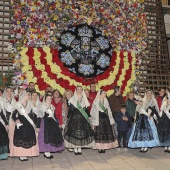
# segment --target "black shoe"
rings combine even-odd
[[[102,149],[101,151],[99,148],[98,153],[102,153]]]
[[[149,150],[147,149],[148,150],[143,150],[143,153],[145,153]]]
[[[168,149],[167,149],[163,151],[166,153],[169,153]]]
[[[167,153],[170,153],[170,150],[167,150]]]
[[[44,157],[48,159],[53,159],[54,157],[55,156],[51,155],[48,157],[44,154]]]
[[[50,155],[50,159],[53,159],[55,157],[52,155]]]
[[[78,155],[82,155],[82,152],[78,152]]]
[[[21,161],[28,161],[29,159],[28,158],[24,159],[20,159],[20,156],[19,159]]]
[[[143,150],[138,151],[141,152],[143,152]]]
[[[4,159],[0,159],[0,161],[8,160],[8,158]]]
[[[105,153],[105,150],[102,150],[102,153]]]
[[[74,152],[75,155],[79,155],[79,153],[78,152]]]

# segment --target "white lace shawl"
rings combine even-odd
[[[155,97],[152,91],[150,92],[152,92],[152,96],[150,100],[151,101],[148,101],[147,96],[147,92],[146,90],[144,98],[142,99],[143,103],[143,106],[141,106],[145,109],[143,110],[147,110],[149,106],[151,107],[155,107],[156,110],[159,114],[159,110],[157,102]]]
[[[2,98],[6,98],[6,90],[8,89],[7,86],[4,90],[2,97]],[[12,98],[14,98],[14,91],[12,94]],[[11,88],[11,87],[10,86],[10,88]]]
[[[77,93],[75,89],[74,95],[69,99],[68,103],[70,104],[71,102],[72,106],[73,104],[76,109],[77,107],[77,102],[79,101],[81,106],[82,108],[86,107],[86,108],[90,106],[90,105],[89,101],[88,101],[83,89],[82,94],[82,99],[80,102],[77,95]]]
[[[147,113],[143,106],[141,106],[137,105],[136,109],[136,113],[137,112],[140,114],[146,114],[144,115],[149,116],[151,112],[150,108],[148,112]]]
[[[4,109],[4,113],[6,117],[6,111],[7,111],[12,113],[15,109],[15,107],[16,101],[14,97],[14,92],[12,95],[12,99],[10,103],[7,99],[6,92],[6,90],[7,89],[6,87],[3,93],[2,100]]]
[[[137,113],[138,111],[139,115],[143,114],[149,117],[152,111],[153,110],[148,109],[147,113],[145,109],[142,104],[142,106],[137,105],[136,109],[135,120],[137,119]]]
[[[49,106],[48,106],[45,102],[41,103],[37,109],[37,114],[38,112],[37,117],[42,118],[45,116],[45,113],[49,114],[49,116],[54,118],[54,114],[55,108],[52,104]]]
[[[163,114],[163,111],[168,117],[170,120],[170,112],[169,114],[170,109],[170,105],[168,105],[168,101],[170,100],[168,97],[168,100],[165,96],[164,99],[166,99],[162,101],[162,103],[159,114],[161,118]]]
[[[31,111],[31,106],[29,101],[28,100],[27,104],[25,108],[22,103],[23,102],[19,101],[17,103],[16,101],[15,110],[16,108],[19,112],[20,111],[20,107],[22,106],[23,109],[24,107],[25,112],[25,113],[29,114]],[[22,114],[22,113],[21,112],[21,114]],[[19,110],[18,110],[18,109],[19,109]]]
[[[6,118],[6,112],[10,112],[11,114],[9,120],[9,125],[11,121],[11,118],[12,114],[15,109],[16,101],[13,97],[11,102],[8,101],[6,97],[2,99],[3,111],[5,112],[3,112]]]
[[[164,109],[168,106],[167,105],[168,100],[165,96],[164,98],[161,105],[159,113],[159,116],[162,117]]]

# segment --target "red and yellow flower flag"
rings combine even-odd
[[[69,89],[74,91],[75,87],[79,85],[85,88],[92,83],[96,83],[97,91],[101,88],[107,91],[109,96],[113,91],[113,87],[116,85],[120,85],[124,96],[130,91],[130,87],[135,79],[135,66],[136,60],[135,53],[127,52],[120,51],[114,52],[112,54],[111,62],[109,68],[102,74],[92,78],[93,79],[87,79],[83,77],[80,77],[73,73],[68,70],[68,68],[64,67],[62,62],[59,60],[58,53],[58,49],[52,49],[47,46],[42,47],[44,48],[23,48],[20,53],[22,57],[21,58],[21,62],[23,63],[22,72],[26,75],[28,82],[34,82],[36,85],[36,90],[42,94],[44,94],[46,87],[50,85],[54,89],[58,89],[62,93],[64,93],[65,89]]]

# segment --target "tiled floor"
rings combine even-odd
[[[21,162],[18,158],[10,158],[5,161],[0,161],[0,170],[170,170],[170,153],[164,153],[162,148],[154,148],[145,153],[139,153],[139,149],[131,149],[127,152],[118,152],[117,149],[109,150],[104,154],[99,154],[96,150],[84,149],[82,155],[77,156],[71,153],[66,150],[62,153],[54,153],[54,158],[51,160],[46,159],[41,153],[39,157],[29,158],[29,161],[25,162]]]

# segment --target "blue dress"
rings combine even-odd
[[[138,148],[151,147],[155,147],[160,145],[157,130],[155,124],[152,119],[151,119],[146,115],[147,111],[146,113],[143,109],[139,109],[139,114],[140,114],[136,122],[133,126],[131,135],[129,139],[128,146],[128,147],[133,148]],[[143,113],[141,112],[145,112],[145,114]]]

